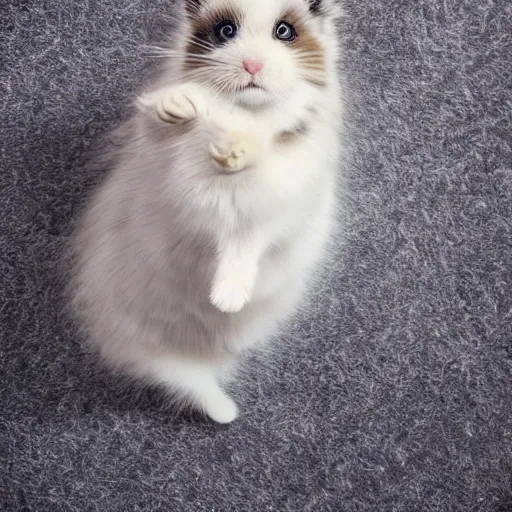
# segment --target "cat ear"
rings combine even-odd
[[[205,0],[185,0],[185,3],[186,9],[189,13],[193,14],[198,12],[202,6],[204,4]]]
[[[310,12],[315,15],[317,15],[322,14],[323,0],[308,0],[309,8]]]
[[[341,7],[338,2],[331,0],[307,0],[308,5],[310,13],[314,16],[331,17],[337,18],[341,11]]]

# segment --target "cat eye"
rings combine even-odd
[[[226,42],[232,39],[236,36],[238,28],[235,22],[231,20],[224,20],[214,25],[213,29],[215,37],[219,42]]]
[[[276,26],[275,31],[275,37],[280,40],[285,41],[293,41],[297,37],[297,33],[292,25],[284,21],[280,21]]]

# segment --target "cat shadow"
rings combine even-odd
[[[113,372],[102,363],[97,355],[83,350],[79,358],[73,361],[73,365],[76,369],[73,391],[76,401],[75,407],[84,415],[91,414],[107,414],[122,418],[127,416],[140,415],[159,423],[178,427],[184,425],[194,426],[207,431],[218,429],[219,425],[211,421],[206,415],[187,405],[183,405],[178,396],[161,385],[151,385]],[[231,396],[245,408],[252,409],[257,401],[262,387],[266,386],[271,379],[269,374],[275,371],[275,365],[265,361],[261,356],[255,354],[246,359],[240,369],[235,380],[224,385]],[[254,371],[253,365],[258,365],[259,371]],[[255,380],[256,373],[260,377]]]

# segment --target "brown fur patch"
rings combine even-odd
[[[274,141],[278,145],[287,145],[292,143],[296,141],[309,132],[309,128],[306,122],[302,121],[292,130],[283,131],[275,136]]]
[[[317,38],[311,33],[306,24],[302,13],[294,11],[287,11],[281,19],[293,25],[296,31],[297,35],[296,39],[287,44],[297,52],[299,60],[300,67],[306,71],[305,75],[305,79],[315,85],[323,87],[327,85],[325,80],[326,70],[326,63],[324,50]]]
[[[186,50],[185,69],[198,69],[209,65],[207,61],[200,58],[193,58],[197,55],[205,55],[211,52],[217,45],[213,31],[214,25],[224,20],[232,20],[240,27],[242,19],[241,13],[235,7],[226,6],[208,11],[201,11],[196,8],[188,11],[191,28],[191,35]]]

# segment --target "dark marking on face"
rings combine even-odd
[[[310,12],[315,15],[319,15],[322,14],[322,0],[308,0]]]
[[[190,28],[191,32],[186,50],[185,69],[196,69],[209,66],[208,61],[193,57],[198,56],[205,55],[212,52],[215,48],[229,43],[228,41],[222,42],[215,37],[214,27],[224,21],[232,21],[238,27],[240,27],[243,17],[240,12],[233,8],[229,7],[224,7],[205,11],[195,10],[189,13]]]
[[[325,51],[317,38],[310,30],[302,13],[292,10],[285,13],[281,19],[292,25],[295,29],[297,36],[293,41],[286,43],[296,54],[298,64],[301,69],[305,71],[304,75],[304,79],[315,85],[322,87],[326,86],[326,68]]]

